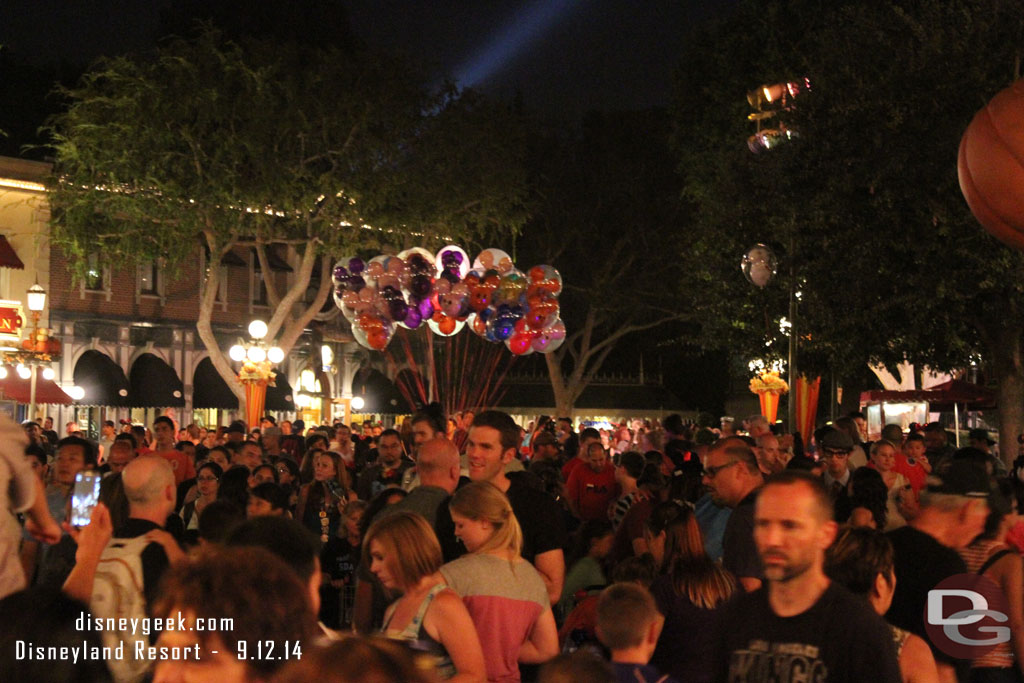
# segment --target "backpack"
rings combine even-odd
[[[96,570],[90,604],[92,617],[100,619],[128,619],[125,628],[121,630],[107,630],[105,621],[102,633],[104,646],[114,648],[123,645],[123,656],[110,660],[108,664],[115,680],[121,682],[142,680],[151,663],[146,659],[136,660],[135,655],[136,643],[140,642],[144,648],[151,644],[141,625],[147,616],[141,555],[150,542],[143,536],[131,538],[112,538],[102,553]],[[132,619],[136,625],[133,630]]]

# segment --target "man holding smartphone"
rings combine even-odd
[[[59,524],[66,519],[68,506],[77,474],[87,468],[95,468],[97,463],[96,451],[92,443],[75,435],[59,440],[52,466],[52,481],[45,489],[45,500],[51,516]],[[53,545],[42,545],[26,535],[21,554],[22,566],[29,581],[35,583],[49,583],[60,586],[73,564],[74,542],[63,537]],[[38,567],[39,571],[36,580],[32,581]]]

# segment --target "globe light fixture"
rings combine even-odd
[[[363,409],[365,405],[365,402],[363,398],[359,396],[357,396],[351,399],[351,405],[352,409],[358,411]]]
[[[249,323],[248,330],[249,334],[253,339],[260,340],[266,336],[268,332],[268,326],[264,321],[257,319]]]
[[[81,387],[77,386],[72,386],[65,391],[74,401],[79,401],[83,399],[85,394],[85,390]]]
[[[32,373],[30,369],[26,366],[22,364],[17,364],[16,371],[19,377],[23,379],[29,379]]]
[[[45,367],[42,372],[42,375],[44,379],[52,381],[55,377],[56,374],[52,367]]]
[[[285,356],[284,351],[280,348],[275,346],[270,348],[267,352],[267,359],[272,363],[276,364],[282,362]]]
[[[251,362],[258,363],[266,360],[267,355],[265,349],[259,346],[251,346],[246,352],[246,356]]]
[[[229,356],[233,361],[240,362],[246,358],[246,349],[242,346],[237,344],[232,346],[229,350]]]
[[[5,366],[0,366],[0,379],[4,379],[8,376],[8,372]]]

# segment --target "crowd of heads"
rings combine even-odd
[[[302,422],[265,420],[257,432],[237,422],[213,431],[160,416],[149,427],[104,423],[99,444],[75,432],[53,442],[37,422],[26,423],[26,459],[48,490],[68,498],[78,472],[98,469],[104,476],[100,497],[116,531],[142,519],[169,533],[166,566],[147,612],[152,616],[183,614],[189,620],[234,618],[234,629],[162,632],[152,644],[232,653],[247,643],[273,643],[284,653],[297,642],[308,646],[300,661],[214,657],[202,662],[160,660],[155,666],[156,680],[170,680],[200,665],[221,672],[221,681],[274,677],[281,681],[302,680],[314,670],[331,680],[418,680],[424,676],[414,654],[392,641],[353,635],[329,644],[332,632],[361,629],[356,586],[371,586],[385,604],[413,590],[462,554],[528,558],[547,582],[564,653],[543,667],[540,680],[570,680],[564,676],[608,677],[616,664],[675,666],[663,636],[676,627],[664,595],[713,613],[756,586],[798,585],[826,575],[885,614],[896,590],[893,546],[882,532],[894,521],[942,520],[945,538],[960,538],[961,547],[980,537],[994,538],[1012,509],[1022,487],[1007,478],[996,485],[988,435],[972,434],[972,448],[955,451],[933,425],[908,434],[891,424],[869,445],[855,415],[818,430],[808,443],[777,433],[760,414],[720,430],[702,429],[672,414],[664,419],[590,427],[544,416],[524,426],[499,410],[466,411],[450,420],[432,403],[391,429],[367,423],[306,428]],[[46,550],[30,577],[35,586],[0,602],[0,615],[35,599],[50,607],[32,624],[48,631],[37,638],[48,645],[65,640],[72,602],[40,571],[54,553]],[[532,556],[537,528],[512,497],[522,486],[541,496],[570,535],[562,538],[557,570]],[[928,465],[928,475],[911,499],[893,499],[893,482],[908,462]],[[728,526],[749,513],[749,528],[739,536]],[[749,572],[735,554],[755,558],[756,571]],[[429,515],[420,507],[433,490]],[[481,644],[495,634],[477,632]],[[858,449],[866,463],[853,466]]]

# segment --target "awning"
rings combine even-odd
[[[24,269],[24,265],[5,236],[0,235],[0,267],[16,269]]]
[[[208,357],[199,362],[193,377],[193,407],[197,409],[206,408],[214,408],[234,410],[239,409],[239,400],[215,368]]]
[[[353,397],[363,397],[365,406],[357,412],[368,414],[410,414],[413,409],[394,383],[378,370],[372,369],[368,371],[364,369],[357,372],[352,384],[352,391]]]
[[[294,411],[295,407],[293,391],[284,373],[278,372],[275,378],[275,386],[268,386],[266,392],[265,409],[269,411]]]
[[[972,410],[994,409],[996,405],[996,396],[993,390],[960,380],[953,380],[922,390],[876,390],[862,392],[860,396],[861,404],[877,402],[928,402],[933,412],[952,412],[954,404],[963,406]]]
[[[268,263],[270,270],[280,272],[292,272],[293,268],[279,255],[274,245],[267,245],[265,249]],[[253,262],[259,267],[258,255],[253,247]]]
[[[73,376],[74,384],[84,389],[84,398],[77,402],[81,405],[127,407],[130,388],[128,380],[120,366],[103,353],[95,350],[89,350],[84,352],[75,365]]]
[[[234,266],[247,267],[247,262],[240,257],[234,252],[234,251],[228,250],[221,259],[221,264],[227,266]],[[204,245],[204,249],[207,261],[207,263],[210,259],[210,253],[208,245]]]
[[[0,379],[0,394],[3,398],[23,404],[29,404],[31,400],[31,380],[19,377],[13,367],[7,366],[7,375],[4,379]],[[35,398],[36,404],[49,404],[68,405],[73,402],[70,396],[61,389],[54,381],[46,379],[42,376],[41,368],[37,368],[36,394]]]
[[[173,369],[155,354],[145,353],[136,359],[131,369],[129,377],[130,386],[129,403],[132,407],[180,407],[185,405],[183,384]]]

